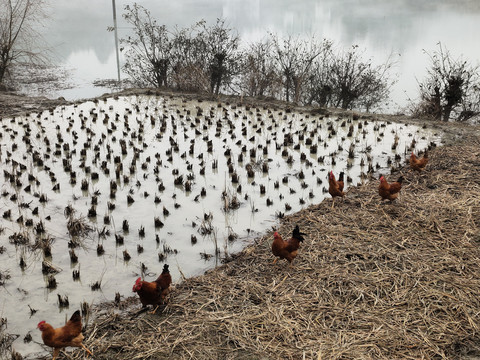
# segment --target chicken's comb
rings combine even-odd
[[[37,326],[37,327],[41,327],[40,326],[46,323],[46,321],[40,321]]]
[[[380,177],[380,181],[384,180],[384,176],[383,175]]]
[[[137,292],[141,287],[141,277],[138,277],[134,285],[133,286],[132,290],[133,292]]]
[[[274,232],[274,237],[279,236],[278,232]]]

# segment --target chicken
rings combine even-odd
[[[339,197],[337,196],[344,197],[345,195],[344,191],[343,193],[344,183],[343,179],[344,177],[344,173],[340,172],[338,182],[335,178],[333,171],[329,171],[329,193],[332,197],[332,208],[334,207],[334,203],[335,197]]]
[[[384,176],[380,176],[380,184],[378,190],[382,200],[388,199],[391,202],[397,198],[402,187],[403,177],[404,176],[400,176],[400,177],[396,182],[388,183]]]
[[[417,158],[413,152],[413,150],[410,157],[410,168],[416,171],[423,171],[428,162],[428,154],[426,150],[422,158]]]
[[[165,264],[162,272],[158,278],[154,282],[142,281],[140,277],[136,280],[132,290],[138,294],[143,307],[150,305],[156,306],[154,310],[150,314],[154,314],[160,305],[164,303],[165,299],[169,292],[169,288],[172,280],[169,270],[169,265]]]
[[[293,260],[297,255],[300,243],[304,241],[303,235],[307,235],[300,232],[298,224],[293,231],[292,237],[288,241],[284,241],[280,235],[276,231],[274,234],[274,240],[272,244],[272,252],[276,257],[273,263],[277,262],[278,258],[287,260],[291,264]]]
[[[42,339],[45,345],[49,346],[54,348],[53,359],[51,360],[55,360],[59,354],[60,350],[68,346],[73,347],[81,347],[91,355],[93,355],[91,351],[82,343],[84,337],[82,333],[82,325],[80,311],[76,310],[73,314],[68,322],[63,327],[55,328],[55,329],[49,324],[44,321],[38,323],[37,327],[42,333]]]

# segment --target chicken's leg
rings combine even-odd
[[[331,208],[333,209],[334,207],[334,203],[335,201],[333,197],[332,199],[332,204]]]
[[[86,351],[92,356],[93,356],[93,353],[82,343],[81,342],[81,347]]]
[[[53,356],[52,360],[55,360],[58,356],[60,352],[60,348],[54,348]]]
[[[159,305],[157,305],[153,311],[148,314],[153,314],[151,315],[155,314],[156,310],[158,309]]]

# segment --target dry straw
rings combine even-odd
[[[291,268],[285,260],[274,264],[271,252],[272,232],[268,234],[226,264],[201,276],[184,280],[170,294],[169,304],[155,315],[137,313],[140,306],[139,300],[133,297],[117,303],[106,303],[96,308],[93,320],[87,329],[85,343],[95,354],[95,359],[386,359],[451,359],[479,353],[480,287],[480,233],[477,224],[480,218],[480,145],[476,137],[463,142],[437,148],[430,153],[430,161],[424,173],[414,173],[405,168],[398,173],[386,176],[390,182],[401,174],[405,176],[404,186],[398,199],[392,204],[381,202],[377,192],[378,182],[375,178],[366,184],[349,189],[344,201],[338,201],[331,210],[331,198],[285,218],[277,230],[287,238],[296,224],[308,235]],[[77,359],[83,358],[82,350],[68,358]]]

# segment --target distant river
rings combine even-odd
[[[172,29],[175,25],[187,27],[202,19],[213,24],[217,18],[224,18],[229,26],[236,29],[244,43],[262,39],[268,31],[281,35],[315,35],[318,39],[329,38],[339,45],[347,47],[356,44],[365,49],[365,53],[379,63],[384,61],[390,54],[400,54],[394,72],[398,77],[398,81],[392,91],[389,111],[396,112],[408,103],[407,99],[417,97],[417,80],[424,77],[428,59],[423,50],[431,52],[437,49],[437,43],[441,42],[456,57],[461,55],[473,63],[480,63],[480,48],[478,40],[478,32],[480,21],[480,0],[399,0],[395,1],[375,0],[178,0],[141,0],[137,2],[147,8],[158,22]],[[84,0],[80,1],[50,0],[50,7],[47,11],[50,15],[45,31],[45,39],[55,50],[57,61],[72,71],[71,81],[75,87],[48,96],[63,96],[69,100],[94,97],[109,90],[104,88],[95,88],[91,82],[96,79],[115,79],[117,75],[114,38],[113,32],[108,32],[107,27],[113,25],[112,0]],[[127,36],[131,30],[121,16],[125,5],[134,2],[123,0],[116,0],[119,38]]]

